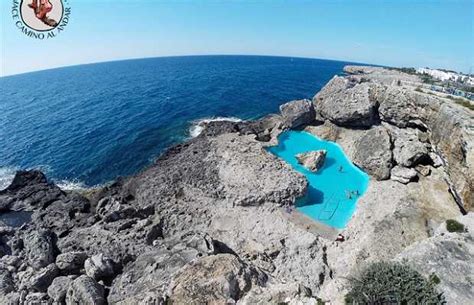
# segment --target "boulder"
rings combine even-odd
[[[313,105],[310,100],[305,99],[288,102],[280,106],[280,111],[283,118],[283,124],[290,128],[296,128],[305,125],[311,124],[315,119],[315,111]]]
[[[48,296],[55,302],[60,303],[64,303],[67,291],[69,287],[69,286],[76,277],[74,276],[61,276],[54,279],[48,288],[47,291]]]
[[[114,268],[114,263],[112,259],[108,257],[106,257],[101,253],[97,255],[94,255],[86,260],[84,265],[86,273],[88,276],[98,281],[101,280],[105,280],[113,277],[115,273]]]
[[[370,127],[378,120],[377,113],[377,103],[372,97],[371,91],[377,89],[374,84],[364,82],[358,83],[354,83],[343,77],[335,76],[313,99],[316,111],[321,116],[340,126],[361,127]]]
[[[401,129],[394,127],[390,126],[390,127],[387,126],[390,132],[394,143],[393,152],[393,156],[396,163],[402,166],[407,167],[413,167],[417,165],[422,161],[428,162],[430,160],[428,155],[429,151],[427,143],[423,143],[419,140],[416,129],[409,128]]]
[[[355,144],[354,158],[353,162],[366,171],[372,176],[378,180],[387,180],[390,176],[390,171],[393,165],[390,136],[385,128],[380,126],[372,128],[364,133],[364,135],[359,138]]]
[[[408,168],[400,166],[396,165],[398,166],[393,167],[391,171],[391,179],[398,182],[405,184],[409,184],[408,183],[413,181],[417,178],[417,174],[416,170],[412,168]]]
[[[38,207],[43,208],[47,206],[51,203],[63,197],[63,193],[57,186],[48,183],[43,173],[34,170],[32,171],[18,171],[15,176],[11,184],[5,189],[0,191],[0,211],[17,210],[21,210],[23,209],[30,210]]]
[[[69,305],[78,304],[99,305],[106,304],[104,288],[93,279],[86,275],[82,275],[74,280],[72,282],[69,286],[66,296],[66,304]]]
[[[39,292],[46,292],[46,291],[56,276],[58,275],[59,271],[56,265],[53,263],[44,268],[40,270],[30,278],[30,287]]]
[[[314,151],[298,154],[296,156],[298,163],[302,165],[309,170],[313,172],[316,172],[324,166],[324,162],[326,158],[327,151],[325,150],[316,150],[318,151]]]
[[[84,252],[66,252],[68,253],[63,253],[57,256],[56,260],[56,264],[59,269],[63,272],[68,273],[77,273],[84,267],[84,263],[87,258],[87,254]]]
[[[205,234],[190,232],[175,239],[163,241],[159,241],[153,249],[140,255],[131,263],[126,266],[122,274],[116,277],[112,283],[108,299],[109,304],[119,303],[124,304],[136,304],[146,299],[151,304],[161,304],[166,299],[166,292],[172,275],[189,262],[203,256],[211,255],[215,252],[213,240]]]
[[[173,279],[169,289],[169,301],[174,304],[233,304],[254,286],[264,286],[266,279],[266,275],[259,273],[256,269],[247,266],[235,256],[230,254],[219,254],[202,258],[193,262],[181,269]]]
[[[50,231],[43,230],[41,231],[34,231],[30,233],[25,236],[24,241],[27,258],[31,266],[38,270],[54,262],[55,261],[55,257],[53,241],[54,240],[53,235]]]
[[[468,213],[467,215],[461,216],[456,219],[459,222],[464,224],[467,229],[465,233],[448,233],[445,228],[445,223],[441,224],[439,229],[435,231],[435,236],[429,238],[416,243],[408,247],[394,259],[406,262],[426,277],[435,276],[439,279],[439,283],[437,287],[443,294],[448,304],[470,304],[474,298],[474,291],[472,288],[472,280],[474,261],[474,246],[472,242],[474,229],[474,213]]]

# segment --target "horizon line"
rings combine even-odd
[[[28,74],[60,69],[91,65],[98,64],[103,64],[129,61],[147,59],[169,58],[182,57],[188,57],[223,56],[232,56],[265,57],[295,58],[298,59],[323,60],[346,63],[349,63],[364,66],[369,66],[392,67],[386,65],[363,63],[354,61],[338,59],[312,57],[298,56],[281,55],[263,54],[227,54],[198,54],[176,55],[151,56],[139,57],[121,58],[102,61],[94,61],[85,63],[81,63],[54,67],[43,69],[10,74],[0,75],[0,79],[18,76]]]

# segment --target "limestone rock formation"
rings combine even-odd
[[[373,127],[360,138],[355,144],[354,163],[356,164],[366,171],[372,176],[379,180],[389,179],[390,175],[390,171],[393,165],[390,136],[384,127]]]
[[[271,115],[255,121],[209,123],[199,136],[168,149],[153,165],[134,176],[120,179],[110,185],[83,193],[63,191],[36,171],[19,172],[11,185],[0,193],[0,214],[27,211],[32,216],[19,226],[0,225],[0,304],[66,303],[71,304],[150,304],[212,301],[245,304],[287,303],[292,304],[342,303],[349,288],[347,280],[370,262],[408,259],[415,269],[429,277],[434,272],[440,280],[439,288],[452,304],[467,304],[472,298],[472,222],[471,214],[461,218],[461,210],[471,210],[473,194],[473,113],[444,97],[416,91],[410,83],[420,81],[414,76],[383,68],[351,66],[346,69],[351,75],[334,78],[314,101],[317,112],[305,101],[292,103],[278,115]],[[303,129],[325,139],[337,142],[351,160],[371,175],[368,190],[358,201],[355,213],[341,233],[345,238],[345,242],[334,242],[337,231],[315,222],[296,211],[289,213],[281,207],[292,204],[307,191],[307,180],[286,163],[270,154],[265,148],[276,143],[281,132],[288,127]],[[468,228],[467,232],[449,233],[442,225],[450,218],[457,219]]]
[[[39,269],[47,266],[55,261],[54,249],[53,240],[53,236],[51,232],[46,230],[41,231],[36,231],[32,232],[26,236],[24,242],[27,255],[29,262],[34,268]]]
[[[325,150],[316,150],[318,151],[314,151],[298,154],[296,156],[298,163],[302,165],[309,170],[313,172],[316,172],[324,166],[324,162],[326,158],[327,151]]]
[[[220,254],[209,256],[192,262],[180,270],[174,278],[170,286],[169,299],[172,304],[224,304],[235,303],[243,295],[251,289],[253,285],[264,286],[267,279],[265,275],[254,268],[247,266],[235,256],[230,254]]]
[[[457,221],[464,224],[466,228],[466,232],[447,232],[445,228],[445,223],[441,224],[435,235],[435,236],[416,243],[408,247],[396,257],[396,260],[405,260],[417,270],[427,277],[436,276],[440,281],[439,285],[446,299],[448,304],[469,304],[474,298],[474,292],[472,288],[472,277],[474,273],[474,213],[471,213],[457,218]]]
[[[315,119],[315,113],[313,105],[310,100],[303,99],[305,100],[298,100],[289,102],[280,106],[280,111],[283,118],[283,124],[290,128],[294,128],[298,127],[302,125],[307,125],[312,123]]]
[[[377,102],[373,99],[371,91],[373,88],[368,84],[363,82],[359,83],[354,83],[343,77],[336,76],[314,97],[313,102],[318,113],[323,117],[340,126],[368,127],[374,124],[377,120]]]
[[[66,304],[82,304],[101,305],[106,303],[103,286],[101,285],[91,278],[85,275],[83,275],[73,280],[69,287],[66,296]]]
[[[115,272],[114,263],[112,259],[108,257],[106,257],[101,253],[97,255],[94,255],[86,260],[84,266],[86,274],[90,277],[98,281],[101,280],[105,280],[110,278],[114,276]]]
[[[48,296],[55,302],[62,303],[66,302],[65,301],[66,294],[69,287],[75,277],[73,276],[59,276],[54,279],[49,287],[48,286],[47,292]]]
[[[58,255],[56,258],[56,264],[58,268],[62,271],[66,272],[75,273],[79,272],[83,267],[84,269],[84,263],[87,258],[87,254],[84,252],[66,252],[68,253],[63,253]]]
[[[404,184],[407,184],[412,181],[416,179],[417,175],[417,174],[416,170],[412,168],[408,168],[396,165],[391,171],[391,179],[395,181],[397,181]]]

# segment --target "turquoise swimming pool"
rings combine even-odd
[[[269,147],[268,151],[289,163],[294,169],[306,176],[308,183],[308,190],[305,196],[297,200],[296,206],[298,210],[313,219],[335,228],[341,229],[345,227],[347,223],[350,219],[356,208],[357,200],[363,195],[367,188],[369,183],[369,176],[353,164],[344,153],[340,146],[336,143],[322,140],[304,131],[286,131],[278,137],[279,143],[277,146]],[[295,156],[300,153],[323,149],[327,151],[326,159],[323,167],[314,173],[299,164]]]

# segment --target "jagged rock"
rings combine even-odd
[[[390,175],[390,171],[393,165],[392,156],[390,137],[385,128],[381,127],[374,127],[367,131],[355,144],[354,162],[372,176],[379,180],[389,179]]]
[[[324,124],[316,126],[306,126],[304,130],[307,132],[311,133],[311,134],[324,140],[331,141],[335,141],[338,139],[339,131],[340,128],[334,124],[329,121],[325,121]]]
[[[35,293],[29,293],[25,298],[23,304],[26,305],[50,304],[51,303],[48,299],[48,297],[46,293],[37,292]]]
[[[8,266],[12,266],[16,268],[18,267],[21,262],[21,260],[18,256],[12,255],[3,255],[5,256],[1,257],[0,262]]]
[[[1,268],[0,269],[0,295],[5,295],[15,290],[14,282],[13,281],[12,274],[7,269]]]
[[[191,263],[178,271],[177,275],[174,277],[169,290],[169,301],[175,304],[225,304],[234,303],[254,286],[263,286],[267,280],[266,275],[257,271],[257,270],[247,266],[235,256],[230,254],[219,254],[202,258]]]
[[[441,290],[448,304],[470,304],[474,298],[474,291],[472,288],[472,281],[474,261],[474,246],[473,242],[474,222],[474,213],[470,213],[456,219],[467,227],[467,232],[461,233],[452,233],[446,232],[444,228],[440,228],[434,236],[414,244],[408,247],[396,257],[396,260],[406,261],[418,271],[427,277],[435,275],[440,279],[440,283],[436,287]],[[445,227],[444,223],[439,227]]]
[[[298,163],[302,165],[309,170],[313,172],[316,172],[324,166],[324,162],[326,158],[327,151],[325,150],[316,150],[318,151],[313,151],[305,153],[297,154],[296,157],[298,161]]]
[[[66,305],[78,304],[82,304],[99,305],[106,304],[104,288],[93,279],[86,275],[82,275],[74,280],[72,282],[69,286],[66,296]]]
[[[376,102],[372,97],[371,91],[375,89],[373,84],[365,83],[353,83],[344,77],[335,76],[313,99],[316,110],[321,116],[340,126],[345,126],[368,127],[374,124],[377,120]]]
[[[275,114],[270,114],[260,119],[253,121],[247,121],[238,123],[239,129],[239,134],[242,135],[254,134],[257,141],[267,142],[272,138],[272,134],[275,130],[279,130],[282,128],[283,120],[282,116]]]
[[[107,279],[113,277],[115,273],[114,268],[114,263],[111,258],[106,257],[101,253],[97,255],[94,255],[86,260],[84,265],[85,267],[86,274],[90,277],[98,281]]]
[[[61,304],[65,302],[65,299],[67,291],[70,285],[76,277],[74,276],[59,276],[61,277],[56,277],[48,288],[47,291],[48,296],[55,302],[61,303]]]
[[[17,210],[30,210],[37,207],[42,208],[59,199],[63,196],[62,192],[57,186],[48,183],[44,174],[38,171],[18,171],[15,176],[11,184],[4,190],[0,190],[0,211]]]
[[[429,103],[429,98],[422,94],[396,86],[389,86],[383,91],[379,91],[377,98],[380,105],[378,110],[381,120],[402,128],[425,126],[424,121],[425,121],[427,108],[419,107]]]
[[[283,120],[284,125],[290,128],[296,128],[302,125],[307,125],[312,123],[315,119],[315,111],[313,105],[310,100],[304,99],[289,102],[284,104],[280,106],[280,110]]]
[[[56,264],[59,269],[64,272],[69,273],[76,273],[80,271],[84,266],[84,263],[87,258],[87,254],[84,252],[69,252],[67,253],[63,253],[58,255],[56,259]]]
[[[443,165],[443,161],[439,155],[434,152],[429,152],[429,156],[432,161],[433,167],[437,168]]]
[[[24,241],[26,252],[27,257],[30,265],[37,269],[40,269],[54,262],[55,258],[53,240],[54,240],[53,235],[50,231],[43,230],[38,232],[36,231],[26,235]]]
[[[264,288],[258,287],[254,288],[239,301],[239,304],[246,305],[280,304],[297,305],[312,305],[319,304],[317,298],[312,296],[310,289],[302,285],[295,283],[288,284],[276,284],[270,285]]]
[[[119,198],[112,196],[107,196],[100,200],[98,203],[96,210],[97,215],[101,218],[106,222],[111,222],[127,218],[146,218],[154,213],[154,209],[152,205],[139,209],[137,209],[133,206],[127,203],[123,198]]]
[[[39,292],[46,292],[49,286],[52,282],[54,278],[58,275],[59,271],[56,265],[53,263],[44,268],[40,270],[30,278],[30,287],[34,289]]]
[[[192,232],[183,236],[176,240],[168,240],[157,245],[150,251],[138,256],[134,262],[125,267],[123,273],[114,279],[108,298],[108,303],[136,304],[141,300],[146,299],[153,304],[160,304],[165,298],[167,288],[171,279],[171,276],[187,263],[202,256],[213,254],[214,250],[213,244],[207,235],[192,233]]]
[[[417,130],[408,128],[404,129],[399,129],[395,127],[389,127],[389,130],[394,140],[393,155],[395,162],[400,165],[406,167],[414,167],[422,161],[426,160],[425,161],[429,160],[428,152],[429,152],[428,148],[426,144],[419,141],[417,134]]]
[[[0,294],[0,304],[11,305],[16,305],[21,304],[20,295],[18,292],[12,292],[5,295],[1,293]]]
[[[408,168],[400,166],[395,166],[391,171],[391,179],[398,182],[405,184],[407,184],[415,180],[417,176],[417,174],[416,170],[412,168]]]

